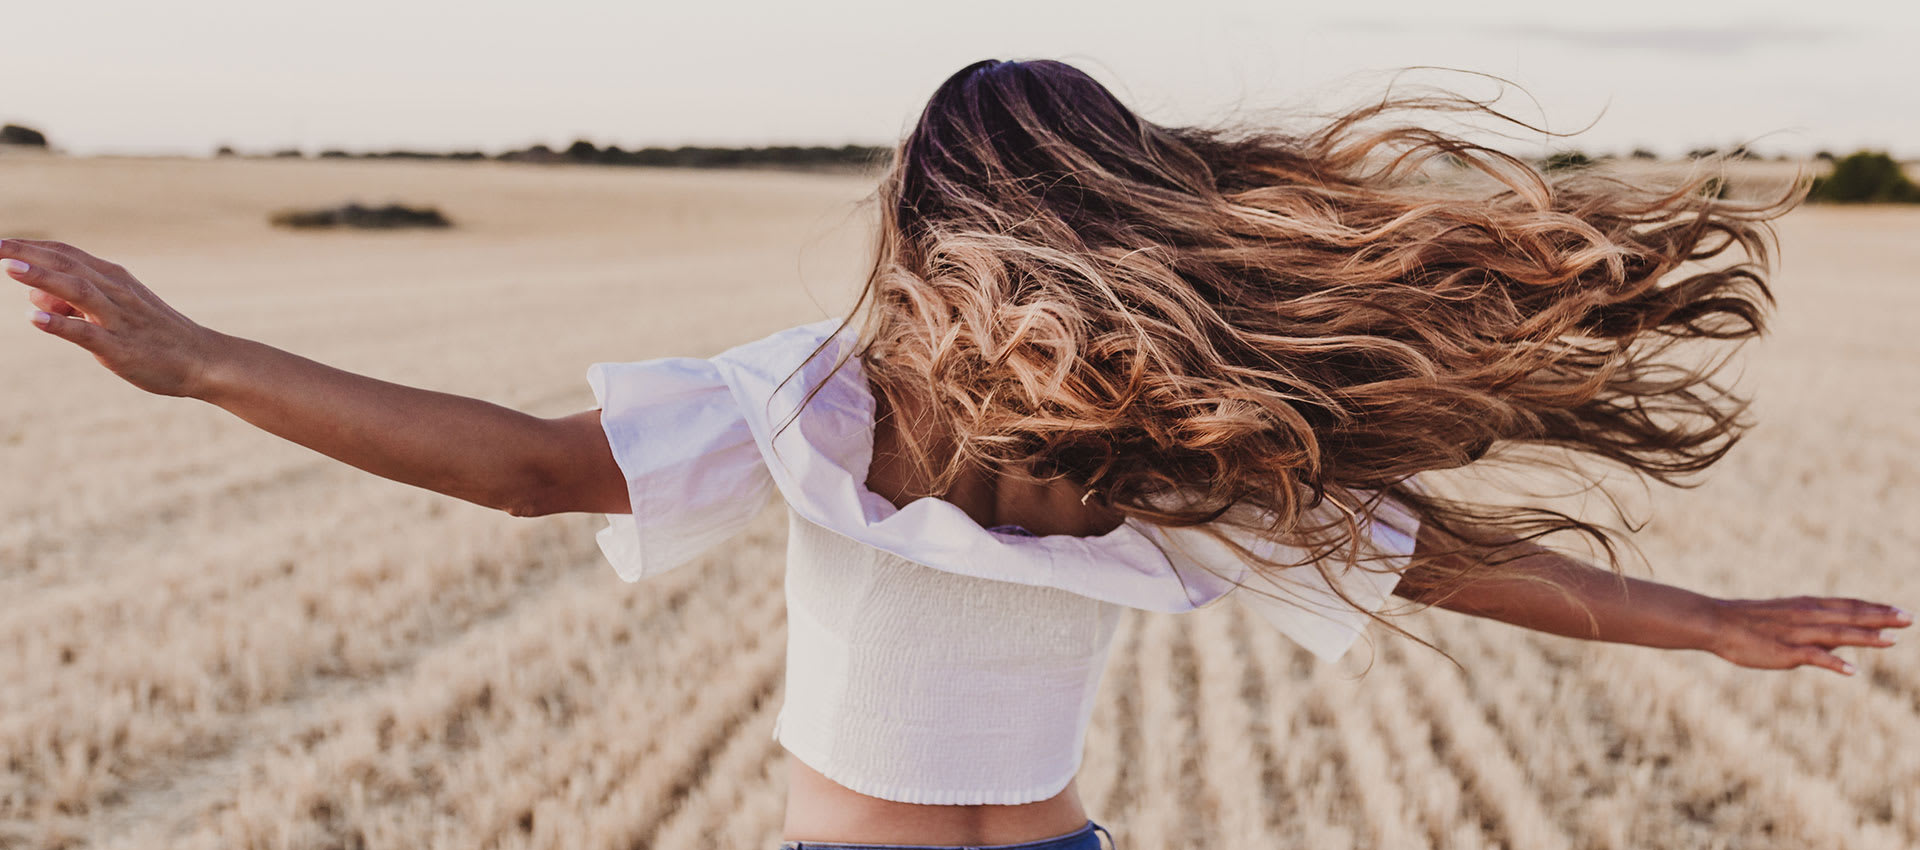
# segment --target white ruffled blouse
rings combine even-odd
[[[774,734],[799,758],[850,789],[887,799],[944,804],[1030,802],[1058,793],[1075,769],[1118,606],[1165,612],[1183,612],[1208,604],[1242,583],[1281,595],[1234,594],[1263,619],[1324,661],[1340,658],[1363,631],[1368,616],[1339,598],[1312,565],[1271,573],[1249,571],[1233,551],[1198,529],[1163,528],[1129,518],[1103,536],[1036,535],[983,527],[950,502],[926,496],[900,508],[864,486],[872,458],[875,403],[858,356],[833,369],[854,338],[835,318],[789,328],[705,358],[674,357],[590,366],[588,376],[615,459],[627,477],[632,514],[611,515],[596,540],[620,577],[632,582],[684,564],[745,528],[778,492],[796,529],[788,553],[789,646],[787,696]],[[1047,639],[960,618],[950,611],[990,598],[970,616],[1032,618],[1087,599],[1079,641],[1041,654],[1014,641]],[[1413,551],[1414,517],[1388,503],[1363,526],[1389,567],[1403,566]],[[1352,569],[1340,574],[1341,590],[1370,611],[1385,605],[1398,573]],[[986,686],[988,673],[1001,698],[998,718],[976,701],[939,710],[940,692]],[[1241,533],[1234,541],[1266,556],[1291,557],[1292,549]],[[1011,723],[1067,739],[1048,750],[1040,738],[1005,735]],[[823,379],[825,383],[783,432],[773,433]],[[927,645],[918,658],[902,654],[901,642]],[[823,340],[829,344],[782,385]],[[852,549],[817,538],[823,528]],[[996,755],[992,741],[1020,740]],[[844,602],[863,593],[867,609]]]

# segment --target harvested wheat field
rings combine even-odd
[[[596,515],[519,519],[373,477],[267,435],[204,403],[142,395],[15,314],[0,330],[8,388],[0,418],[0,847],[771,848],[782,822],[784,756],[769,736],[783,690],[783,514],[775,505],[735,543],[645,583],[621,583],[595,548]],[[1708,654],[1580,643],[1433,610],[1402,621],[1461,663],[1379,630],[1338,665],[1324,666],[1233,604],[1178,616],[1129,612],[1118,637],[1078,782],[1091,813],[1127,848],[1899,848],[1920,845],[1920,651],[1842,649],[1860,675],[1739,669]],[[587,364],[676,354],[701,356],[850,306],[864,258],[864,177],[438,162],[78,160],[0,158],[0,236],[60,238],[122,263],[199,322],[357,371],[555,416],[590,406]],[[1849,595],[1920,607],[1920,286],[1920,210],[1808,208],[1782,220],[1775,333],[1739,358],[1759,426],[1699,488],[1646,494],[1640,545],[1654,577],[1722,596]],[[429,232],[293,232],[268,227],[271,210],[354,200],[438,205],[456,226]]]

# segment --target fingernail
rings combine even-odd
[[[52,316],[47,312],[35,309],[29,309],[29,316],[31,321],[35,324],[43,327],[50,323]]]
[[[1897,621],[1903,625],[1910,625],[1913,621],[1913,616],[1908,612],[1902,609],[1895,608],[1894,613]]]
[[[0,267],[4,267],[9,273],[18,274],[23,274],[29,270],[29,265],[21,261],[9,258],[10,259],[0,259]]]
[[[1850,663],[1842,661],[1842,671],[1847,675],[1854,675],[1856,667]]]

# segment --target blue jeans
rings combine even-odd
[[[1115,847],[1111,834],[1103,827],[1090,820],[1083,827],[1065,835],[1035,841],[1010,844],[984,845],[916,845],[825,843],[806,841],[784,841],[778,850],[1102,850],[1101,835],[1106,835],[1106,848]]]

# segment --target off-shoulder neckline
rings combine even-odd
[[[1244,553],[1268,560],[1297,561],[1301,553],[1278,542],[1232,527],[1162,527],[1129,517],[1103,536],[1023,535],[986,529],[958,506],[930,495],[897,507],[864,485],[872,464],[875,404],[863,361],[846,355],[858,336],[832,317],[742,343],[705,360],[698,375],[729,394],[759,457],[753,461],[798,518],[908,561],[955,574],[1061,589],[1104,602],[1151,611],[1180,612],[1206,605],[1243,583],[1265,585],[1243,599],[1253,611],[1325,661],[1339,657],[1362,631],[1369,611],[1381,607],[1398,579],[1397,571],[1351,570],[1336,578],[1351,596],[1343,600],[1314,565],[1251,573]],[[1411,557],[1417,518],[1388,503],[1381,504],[1398,519],[1369,529],[1380,549],[1398,560]],[[703,450],[727,453],[728,463],[746,463],[733,448],[739,432],[729,427],[714,435],[712,447],[693,446],[695,468]],[[589,380],[606,380],[594,367]]]
[[[1102,600],[1150,610],[1181,611],[1201,606],[1229,590],[1232,583],[1201,568],[1182,572],[1162,547],[1167,533],[1131,517],[1098,536],[1051,534],[1031,536],[988,530],[955,504],[927,495],[898,507],[865,485],[872,464],[875,402],[859,356],[841,357],[856,340],[848,327],[804,364],[798,361],[835,330],[840,319],[827,319],[799,326],[732,348],[712,359],[730,374],[728,381],[742,407],[757,412],[747,420],[781,494],[802,518],[910,561],[961,574],[1063,588]],[[811,393],[804,410],[789,423],[789,415]],[[1220,565],[1230,572],[1241,563]]]

